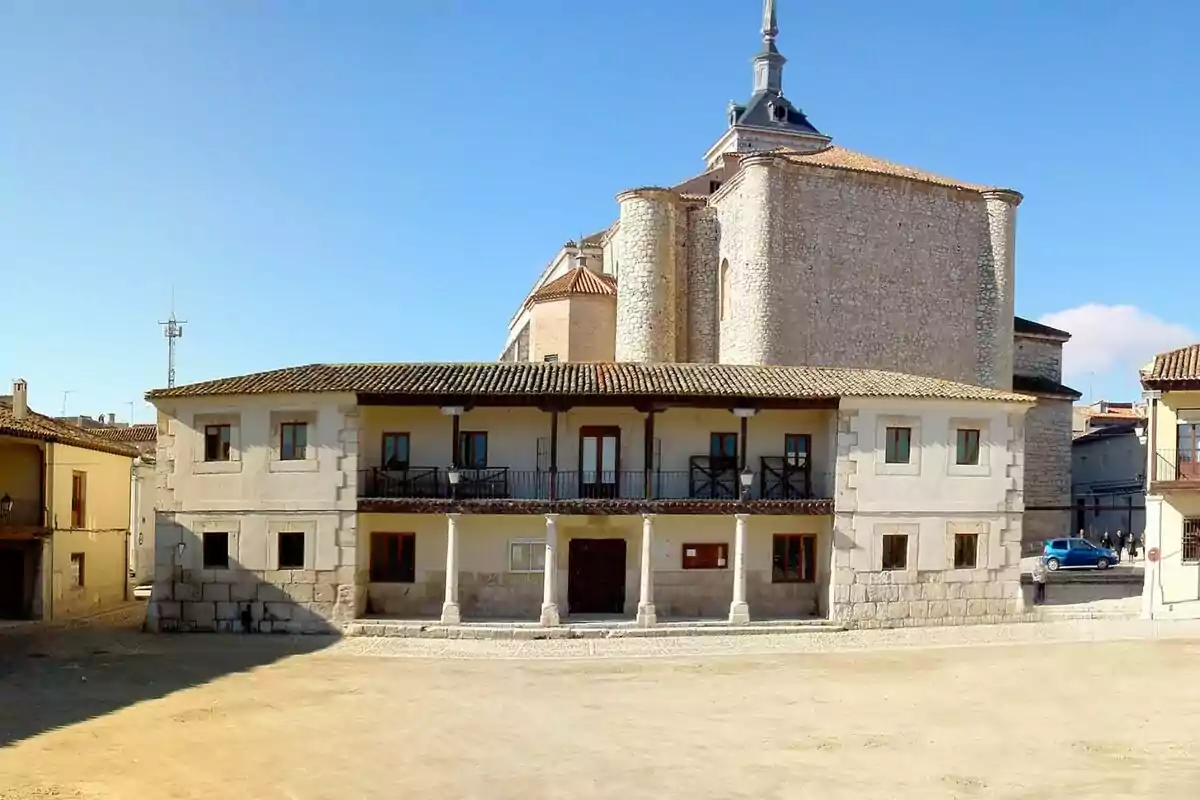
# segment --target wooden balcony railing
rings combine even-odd
[[[21,498],[12,499],[12,508],[6,512],[0,506],[0,527],[39,527],[45,525],[45,509],[40,501]]]

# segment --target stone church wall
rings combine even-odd
[[[1026,445],[1024,539],[1027,549],[1048,538],[1068,535],[1071,528],[1071,441],[1072,403],[1068,400],[1057,400],[1042,397],[1026,417]]]
[[[721,257],[729,261],[732,278],[730,318],[721,322],[720,361],[731,363],[805,364],[882,368],[980,384],[978,363],[980,345],[1006,353],[1011,366],[1011,345],[998,349],[980,335],[1011,337],[1011,284],[991,287],[1010,295],[998,297],[988,315],[1008,314],[1008,331],[989,332],[978,320],[983,262],[992,258],[993,243],[987,204],[980,194],[896,178],[790,164],[768,154],[744,158],[740,184],[716,199],[721,229]]]

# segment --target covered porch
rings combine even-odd
[[[417,514],[360,512],[358,522],[359,580],[366,584],[365,619],[447,625],[471,624],[550,628],[562,626],[630,627],[740,625],[761,621],[822,620],[829,616],[832,517],[827,513],[738,513],[700,514],[644,512],[620,514],[483,514],[458,512]]]

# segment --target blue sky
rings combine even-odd
[[[761,8],[760,0],[437,0],[317,2],[208,2],[5,0],[0,3],[0,261],[8,302],[0,321],[0,378],[27,377],[36,408],[58,414],[67,390],[68,412],[152,418],[141,394],[166,382],[166,343],[157,324],[168,312],[173,284],[179,316],[189,321],[179,349],[179,382],[319,361],[491,360],[501,348],[508,318],[560,243],[616,217],[615,193],[630,186],[673,182],[702,170],[702,153],[724,130],[726,102],[748,96]],[[1197,221],[1200,50],[1192,45],[1200,4],[1178,2],[778,0],[787,95],[841,145],[964,180],[1010,186],[1025,193],[1018,224],[1017,312],[1073,327],[1067,380],[1097,396],[1135,393],[1137,363],[1193,337],[1195,255],[1186,233]]]

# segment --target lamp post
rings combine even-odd
[[[0,499],[0,518],[7,521],[13,508],[14,502],[13,498],[6,493]]]
[[[456,501],[458,496],[458,486],[461,478],[461,474],[457,466],[451,465],[447,471],[447,476],[450,486],[451,496],[451,500]]]
[[[1147,434],[1145,426],[1141,424],[1139,424],[1134,427],[1134,432],[1138,439],[1139,444],[1147,444]]]
[[[739,473],[739,478],[741,490],[739,499],[743,502],[748,499],[750,490],[754,479],[754,474],[751,469],[747,466]]]

